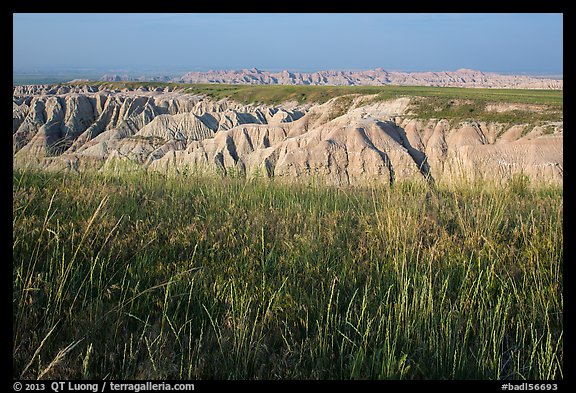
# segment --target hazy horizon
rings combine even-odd
[[[311,72],[323,70],[363,70],[381,68],[391,71],[415,72],[430,71],[454,71],[461,68],[507,74],[563,75],[563,14],[162,14],[88,14],[13,14],[13,72],[73,70],[100,71],[176,73],[181,72],[256,68],[273,72],[285,69],[296,72]]]
[[[98,67],[90,68],[84,67],[62,66],[49,66],[45,67],[25,67],[13,68],[13,73],[23,74],[44,73],[48,72],[61,73],[69,72],[88,73],[95,73],[101,76],[101,73],[128,74],[133,76],[140,75],[181,75],[187,72],[231,71],[249,70],[255,68],[261,71],[274,73],[284,71],[303,73],[311,73],[325,71],[345,71],[358,72],[372,70],[381,68],[388,72],[418,73],[425,72],[454,72],[459,69],[392,69],[384,67],[358,68],[334,68],[312,69],[272,68],[251,67],[223,68],[197,68],[190,67],[172,68],[167,67],[164,69],[158,68]],[[506,75],[555,76],[563,76],[563,73],[536,72],[502,72],[479,69],[470,69],[476,71]]]

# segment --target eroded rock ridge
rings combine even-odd
[[[355,95],[337,97],[323,104],[243,105],[226,99],[215,101],[203,96],[189,94],[167,87],[112,90],[105,86],[63,85],[59,86],[18,86],[13,89],[13,167],[32,166],[55,170],[81,171],[85,168],[112,169],[133,165],[157,171],[197,171],[222,175],[261,176],[283,181],[319,180],[328,184],[360,184],[391,183],[399,179],[446,180],[477,177],[507,179],[517,173],[523,173],[535,180],[563,182],[563,125],[562,121],[539,124],[512,124],[476,121],[454,122],[444,119],[420,119],[411,114],[411,98],[406,97],[376,102],[373,96]],[[515,110],[519,106],[498,104],[493,110]]]

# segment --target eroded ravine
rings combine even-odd
[[[34,166],[52,170],[82,170],[86,168],[117,168],[125,164],[138,165],[150,170],[182,172],[192,170],[213,173],[272,177],[280,181],[319,179],[328,184],[359,184],[390,183],[399,179],[445,180],[460,177],[497,177],[505,180],[516,173],[523,173],[534,179],[550,182],[561,182],[563,175],[563,125],[561,121],[536,124],[513,124],[475,121],[451,122],[445,119],[425,119],[414,116],[410,111],[411,99],[406,97],[375,102],[370,96],[353,95],[335,98],[323,104],[244,105],[226,99],[215,101],[203,96],[189,94],[169,88],[112,90],[102,86],[18,86],[13,91],[13,137],[14,167]]]

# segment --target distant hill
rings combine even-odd
[[[260,84],[299,85],[374,86],[391,85],[418,86],[465,87],[499,88],[546,89],[563,90],[563,78],[547,78],[524,75],[509,75],[490,73],[467,69],[460,69],[456,71],[428,72],[409,72],[387,71],[381,68],[362,71],[338,71],[332,70],[307,73],[285,71],[277,72],[269,72],[254,68],[239,70],[221,70],[201,72],[189,72],[180,77],[172,78],[171,82],[188,83]]]
[[[125,74],[119,75],[121,74],[104,74],[98,81],[111,82],[119,82],[123,81],[124,82],[128,81],[133,82],[168,82],[171,78],[167,76],[140,76],[136,77]]]

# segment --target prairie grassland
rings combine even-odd
[[[481,88],[415,86],[398,86],[394,85],[380,86],[340,86],[318,85],[277,85],[223,84],[219,83],[209,84],[168,83],[162,82],[90,82],[70,82],[69,85],[82,85],[87,84],[112,89],[163,88],[168,87],[192,94],[204,94],[214,99],[228,98],[244,104],[260,103],[265,104],[278,104],[288,101],[297,101],[301,103],[323,103],[332,98],[350,94],[375,94],[382,100],[404,97],[430,97],[454,99],[479,100],[494,102],[517,103],[547,105],[562,109],[563,103],[563,90],[501,89]]]
[[[133,173],[86,173],[78,175],[13,170],[13,374],[14,378],[210,379],[563,379],[563,201],[561,188],[534,187],[517,180],[502,188],[486,183],[439,185],[433,194],[419,182],[361,188],[333,188],[314,185],[284,185],[261,180]]]

